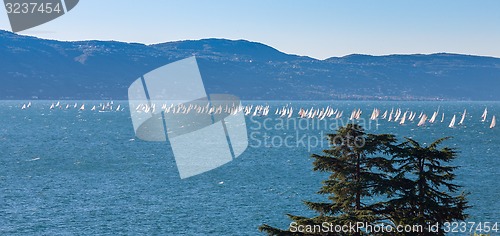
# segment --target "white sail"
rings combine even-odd
[[[486,107],[481,117],[482,118],[482,122],[485,122],[487,117],[487,114],[488,112]]]
[[[466,110],[465,108],[463,115],[462,113],[462,117],[459,123],[457,124],[462,125],[465,119],[467,111]]]
[[[326,118],[327,117],[331,116],[331,113],[334,111],[329,107],[327,107],[325,113],[324,117]]]
[[[387,117],[388,111],[387,110],[383,113],[382,118],[382,119],[386,119]]]
[[[288,111],[286,107],[283,107],[281,110],[280,115],[281,113],[280,117],[284,117],[288,115]],[[260,113],[262,114],[263,108],[261,105],[259,108]]]
[[[401,114],[401,110],[398,108],[396,111],[395,117],[394,120],[396,123],[399,119]]]
[[[408,121],[413,121],[414,116],[414,112],[411,111],[409,114],[408,119]]]
[[[337,112],[332,109],[334,108],[331,108],[329,113],[328,116],[329,118]]]
[[[311,118],[319,117],[318,116],[320,111],[319,108],[318,109],[314,111],[314,114],[313,112]]]
[[[319,113],[318,118],[319,120],[323,120],[326,113],[326,112],[323,111],[323,110]]]
[[[55,106],[53,102],[50,107],[50,109],[54,109]]]
[[[85,110],[85,105],[83,103],[79,110]]]
[[[335,119],[340,119],[342,117],[343,113],[343,111],[340,111],[339,113],[338,111],[335,117]]]
[[[456,115],[454,115],[449,125],[450,128],[454,128],[455,127]]]
[[[429,119],[429,123],[434,123],[436,118],[438,114],[437,110],[436,112],[434,112],[430,120]]]
[[[353,110],[349,119],[349,120],[353,120],[354,119],[356,114],[356,110]]]
[[[492,121],[490,127],[490,129],[494,128],[496,125],[496,118],[497,117],[493,116]]]
[[[378,118],[380,115],[380,110],[376,108],[375,107],[371,115],[370,120],[374,120],[378,119]]]
[[[413,114],[411,118],[411,121],[415,121],[414,120],[417,114],[416,112],[413,112]]]
[[[356,117],[354,118],[359,119],[361,114],[362,114],[362,112],[359,108],[356,114]]]
[[[425,123],[427,119],[427,115],[426,114],[422,114],[422,115],[418,124],[416,125],[419,126],[423,126]]]
[[[26,104],[23,104],[22,109],[23,110],[27,109],[26,108]]]
[[[32,104],[30,101],[27,106],[27,108],[29,108],[33,105]]]
[[[402,116],[401,120],[399,124],[401,125],[404,124],[406,120],[407,112],[404,112],[403,117]]]
[[[442,114],[441,123],[445,122],[444,121],[445,114],[443,112]]]

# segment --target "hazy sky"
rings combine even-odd
[[[356,53],[379,55],[388,54],[397,54],[447,52],[493,56],[500,57],[500,1],[496,0],[377,0],[356,1],[310,0],[297,1],[293,0],[158,0],[80,0],[79,4],[67,14],[41,26],[24,31],[20,34],[60,40],[85,40],[90,39],[138,42],[147,44],[188,39],[214,38],[245,39],[264,43],[284,52],[314,57],[319,59]],[[5,10],[0,7],[0,29],[11,30]]]

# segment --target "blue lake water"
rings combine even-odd
[[[167,142],[148,142],[136,140],[126,102],[114,102],[127,108],[121,112],[97,112],[88,110],[90,104],[98,105],[100,101],[85,101],[86,111],[49,109],[51,102],[45,101],[34,102],[31,109],[21,110],[22,101],[0,101],[0,235],[108,234],[207,235],[259,235],[257,227],[263,223],[286,228],[290,222],[285,214],[311,215],[310,211],[302,204],[302,200],[320,200],[325,198],[315,194],[326,175],[313,172],[310,155],[328,147],[323,139],[340,121],[331,120],[314,123],[302,123],[296,117],[286,123],[272,115],[268,117],[246,117],[250,146],[239,158],[217,169],[183,180],[179,178],[172,152]],[[471,205],[469,221],[500,221],[500,190],[496,187],[500,181],[500,127],[488,129],[492,114],[500,115],[500,103],[496,102],[292,102],[266,102],[258,101],[244,104],[269,104],[273,115],[275,108],[290,104],[296,108],[325,107],[329,105],[344,111],[343,123],[353,109],[362,108],[362,118],[368,119],[374,107],[384,110],[394,108],[426,113],[430,116],[438,107],[445,113],[445,122],[439,122],[417,127],[418,118],[403,125],[383,120],[365,124],[368,132],[396,134],[401,140],[406,136],[426,143],[445,136],[454,136],[444,144],[459,149],[459,157],[452,163],[459,166],[456,183],[463,185]],[[447,127],[453,113],[458,119],[465,108],[468,113],[464,124],[452,129]],[[488,122],[480,122],[480,117],[485,107],[489,110]]]

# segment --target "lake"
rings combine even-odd
[[[452,164],[458,166],[456,183],[462,185],[464,191],[471,192],[468,198],[472,208],[467,211],[470,215],[469,221],[500,222],[500,191],[496,186],[500,181],[500,127],[489,129],[492,114],[500,115],[500,102],[391,102],[313,101],[245,101],[244,104],[270,105],[271,109],[269,116],[246,116],[249,146],[245,152],[233,161],[211,171],[185,179],[180,179],[169,143],[140,141],[135,135],[126,101],[114,102],[125,109],[121,111],[105,112],[89,111],[90,107],[104,101],[62,101],[61,104],[86,103],[87,110],[81,111],[75,108],[50,110],[51,101],[35,101],[30,109],[22,110],[23,101],[0,101],[0,235],[68,235],[75,234],[94,235],[98,234],[215,235],[259,235],[257,227],[264,223],[284,228],[290,223],[285,214],[311,215],[310,211],[302,204],[302,200],[321,200],[325,198],[316,194],[327,175],[312,171],[312,160],[309,156],[328,147],[324,135],[332,132],[338,125],[345,124],[353,109],[362,109],[362,123],[369,133],[392,133],[401,140],[408,136],[426,144],[444,136],[454,136],[444,144],[459,149],[458,157]],[[443,123],[439,114],[437,123],[417,127],[418,118],[403,125],[385,120],[369,121],[372,110],[378,107],[382,112],[392,108],[425,113],[430,116],[438,108],[446,115]],[[274,115],[276,107],[293,106],[296,113],[301,106],[306,109],[330,106],[345,112],[341,120],[327,119],[322,120],[300,119],[295,115],[289,119],[281,119]],[[454,113],[458,120],[465,108],[468,114],[463,125],[447,128]],[[489,112],[487,122],[481,122],[481,115],[486,106]]]

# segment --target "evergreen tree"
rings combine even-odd
[[[306,227],[306,232],[292,232],[290,228],[285,230],[280,229],[264,224],[258,229],[272,235],[355,235],[368,234],[367,232],[349,233],[327,233],[315,230],[314,226],[320,226],[325,222],[335,225],[347,225],[362,222],[371,224],[414,225],[421,225],[423,232],[412,232],[390,233],[394,235],[445,235],[442,229],[444,222],[449,222],[465,220],[467,216],[464,211],[469,207],[464,193],[453,196],[459,190],[460,186],[452,183],[455,178],[454,170],[458,167],[445,165],[456,158],[456,151],[450,147],[438,148],[440,144],[449,138],[442,138],[427,146],[423,146],[413,139],[407,139],[402,144],[394,145],[396,141],[394,135],[380,135],[366,134],[360,126],[355,124],[351,124],[341,128],[336,133],[327,135],[332,148],[323,151],[325,155],[311,155],[314,159],[314,171],[326,172],[331,174],[318,193],[328,196],[328,202],[303,202],[311,209],[319,214],[311,218],[301,216],[287,215],[298,225]],[[439,232],[428,232],[428,225],[440,225]],[[378,199],[382,201],[376,203],[370,199]],[[307,233],[307,229],[314,230]]]
[[[464,212],[468,207],[464,192],[456,196],[452,196],[461,187],[451,182],[456,178],[453,172],[457,167],[444,165],[456,158],[456,152],[453,148],[446,147],[438,149],[439,145],[448,138],[439,139],[428,146],[423,146],[413,139],[406,138],[406,142],[399,145],[395,150],[395,154],[393,159],[397,165],[397,172],[392,181],[393,185],[398,189],[394,192],[394,197],[387,204],[386,213],[391,215],[391,220],[397,224],[418,225],[438,224],[442,227],[444,222],[450,222],[464,220],[467,216]],[[404,235],[429,235],[429,233],[414,233]],[[440,233],[434,233],[431,235],[446,235],[440,228]]]
[[[331,174],[327,180],[323,181],[323,185],[318,193],[328,196],[329,202],[304,202],[308,207],[320,215],[311,218],[292,215],[288,215],[291,220],[302,226],[310,226],[321,225],[324,221],[335,225],[346,225],[364,222],[375,224],[385,219],[380,213],[385,205],[383,202],[372,202],[373,197],[386,195],[390,190],[391,177],[388,173],[394,171],[391,160],[386,157],[396,140],[393,135],[380,135],[366,134],[363,128],[356,124],[349,124],[345,127],[339,128],[336,133],[327,135],[332,148],[323,151],[324,155],[311,155],[314,159],[314,171],[327,172]],[[334,235],[333,233],[315,232],[302,234],[276,228],[264,224],[258,229],[272,235]],[[365,232],[350,232],[337,235],[361,235]]]

